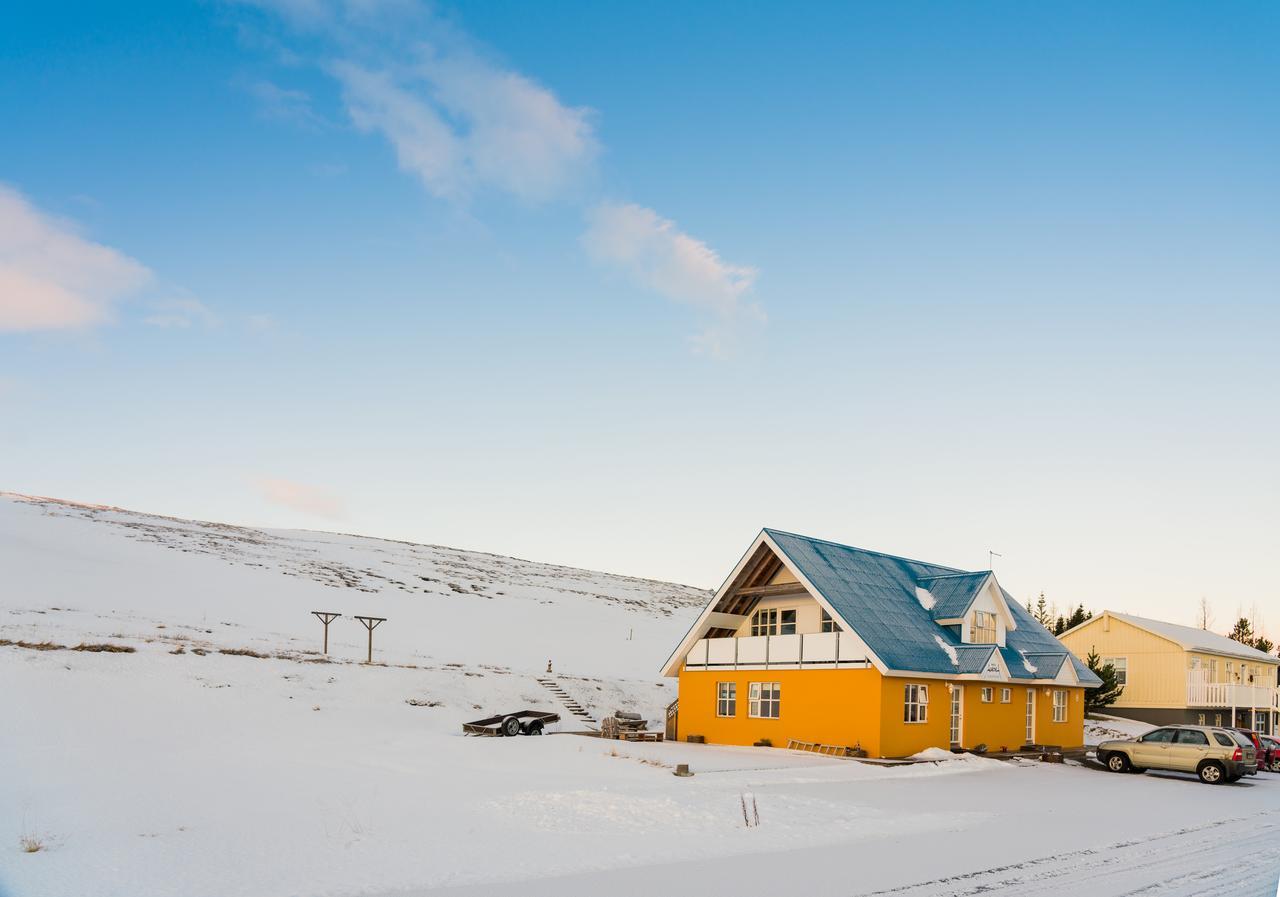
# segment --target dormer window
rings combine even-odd
[[[978,644],[995,644],[997,640],[997,623],[995,614],[979,610],[974,612],[970,629],[971,643]]]
[[[791,609],[766,608],[756,611],[752,618],[751,625],[751,636],[788,635],[796,634],[796,622],[797,610]]]

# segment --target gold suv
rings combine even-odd
[[[1187,725],[1159,728],[1131,740],[1110,740],[1097,745],[1096,758],[1110,770],[1116,772],[1143,772],[1150,768],[1194,773],[1206,784],[1218,784],[1238,781],[1243,775],[1256,775],[1256,758],[1254,746],[1246,736],[1225,728]]]

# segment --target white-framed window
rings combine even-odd
[[[749,688],[749,716],[755,718],[776,719],[780,717],[780,702],[781,688],[779,682],[751,682]]]
[[[1012,689],[1008,688],[1001,688],[1001,703],[1007,704],[1011,702]]]
[[[928,701],[928,686],[923,684],[907,684],[904,690],[904,723],[922,723],[927,722]]]
[[[994,689],[991,687],[983,687],[981,690],[981,701],[984,703],[992,703],[994,700]]]
[[[1206,714],[1201,712],[1198,716],[1198,724],[1202,726],[1206,725]]]
[[[1191,670],[1195,671],[1200,669],[1201,665],[1200,658],[1192,656],[1189,662]],[[1212,668],[1216,669],[1216,665]]]
[[[752,636],[783,635],[795,634],[797,611],[793,609],[765,608],[756,611],[752,618],[751,629]]]
[[[1063,689],[1053,691],[1053,721],[1056,723],[1062,723],[1067,722],[1068,702],[1068,691]]]
[[[717,717],[736,717],[736,682],[718,682],[717,687]]]
[[[979,610],[975,611],[971,622],[970,641],[976,644],[994,644],[997,640],[997,628],[996,617],[994,613]]]
[[[1208,663],[1209,677],[1209,681],[1216,683],[1218,680],[1218,662],[1216,658],[1211,658]]]
[[[1215,714],[1215,726],[1221,726],[1223,717],[1221,713],[1217,713],[1219,714]]]
[[[841,631],[838,625],[824,608],[821,612],[821,632],[826,633]]]
[[[1122,686],[1127,685],[1127,657],[1103,657],[1102,661],[1104,665],[1111,664],[1115,670],[1116,678],[1116,684]]]

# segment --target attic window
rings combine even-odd
[[[751,629],[752,636],[786,635],[796,634],[796,617],[797,613],[795,609],[766,608],[756,611],[752,618]]]
[[[971,643],[978,644],[994,644],[997,640],[997,627],[995,613],[975,610],[971,627]]]
[[[821,615],[821,632],[825,633],[838,632],[840,628],[826,610],[822,610]]]

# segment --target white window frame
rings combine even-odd
[[[824,633],[838,632],[841,631],[839,626],[826,610],[822,608],[821,613],[821,622],[820,631]]]
[[[1127,656],[1113,656],[1111,657],[1102,657],[1103,666],[1110,663],[1116,671],[1116,683],[1120,686],[1127,686]]]
[[[1202,726],[1206,726],[1206,721],[1207,715],[1204,713],[1198,713],[1198,725]]]
[[[736,717],[736,682],[731,681],[727,682],[717,682],[716,707],[716,713],[717,717],[727,718]]]
[[[798,613],[796,608],[771,607],[758,609],[751,617],[751,633],[752,637],[759,636],[789,635],[797,633]],[[790,621],[784,621],[784,614],[791,617]]]
[[[998,626],[997,617],[994,612],[975,610],[970,627],[970,643],[977,644],[996,644],[998,639]],[[990,620],[990,627],[979,625],[980,621]]]
[[[981,703],[994,703],[994,687],[981,687]]]
[[[1055,689],[1052,696],[1053,702],[1053,723],[1066,723],[1068,720],[1068,702],[1069,698],[1068,691],[1064,689]]]
[[[928,722],[928,684],[910,683],[904,686],[904,724],[922,724]]]
[[[1026,688],[1026,695],[1025,718],[1025,733],[1026,739],[1025,743],[1029,744],[1033,744],[1035,740],[1036,702],[1037,701],[1035,688]]]
[[[1012,689],[1007,687],[1001,689],[1001,704],[1007,704],[1011,703]]]
[[[759,719],[780,719],[781,687],[780,682],[750,682],[749,687],[749,717]],[[769,696],[764,695],[767,686]]]

